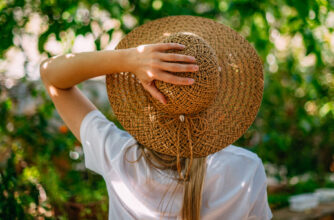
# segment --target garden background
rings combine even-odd
[[[39,78],[39,65],[42,60],[52,56],[66,53],[109,49],[113,49],[122,37],[136,27],[150,20],[171,15],[193,15],[207,17],[229,26],[236,30],[256,48],[264,63],[265,88],[262,104],[255,122],[235,144],[249,149],[257,153],[264,163],[268,179],[269,202],[272,210],[287,206],[289,196],[314,190],[323,187],[334,187],[334,32],[334,0],[275,0],[259,1],[243,0],[227,1],[209,0],[205,1],[193,0],[116,0],[78,0],[0,0],[0,28],[1,32],[0,55],[0,219],[33,219],[37,217],[65,219],[105,219],[108,213],[108,197],[103,178],[85,169],[81,145],[62,122],[44,88]],[[113,115],[107,99],[103,76],[79,84],[79,88],[88,96],[108,118],[120,126]]]

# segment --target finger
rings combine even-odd
[[[183,62],[187,62],[194,63],[196,61],[195,57],[187,55],[180,54],[166,53],[160,53],[159,56],[160,59],[164,61],[172,61]]]
[[[181,50],[185,48],[185,45],[184,45],[177,43],[158,43],[156,44],[155,45],[155,49],[160,51],[172,49],[177,49]]]
[[[185,77],[181,77],[174,75],[171,73],[163,72],[159,72],[156,76],[155,78],[158,80],[173,84],[180,85],[190,85],[194,83],[195,81],[194,79]]]
[[[152,83],[146,84],[144,83],[142,84],[143,86],[151,95],[162,103],[165,104],[167,103],[167,101],[163,94],[157,89],[154,83],[154,81],[150,82]]]
[[[176,63],[160,62],[160,68],[166,71],[175,72],[193,72],[198,70],[199,69],[198,65],[192,64],[180,64]]]

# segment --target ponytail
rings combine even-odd
[[[200,215],[202,195],[202,191],[204,179],[206,171],[206,157],[201,157],[203,158],[194,158],[190,169],[190,177],[189,181],[184,182],[184,190],[183,205],[181,211],[182,220],[198,220],[200,219]],[[188,159],[187,157],[186,163],[188,163]],[[187,164],[186,165],[187,168]]]
[[[193,158],[193,160],[190,169],[189,177],[187,181],[183,181],[179,180],[176,176],[178,176],[177,169],[177,160],[176,156],[165,155],[144,147],[144,146],[138,143],[138,147],[141,151],[140,157],[135,161],[128,161],[126,158],[126,152],[124,156],[127,161],[131,163],[138,162],[143,155],[145,159],[149,166],[159,169],[165,170],[167,169],[175,171],[175,179],[177,183],[174,190],[172,196],[175,192],[177,187],[183,186],[184,190],[183,195],[183,200],[182,207],[180,213],[182,220],[200,220],[200,214],[202,197],[202,193],[204,180],[206,173],[206,157],[197,158]],[[183,171],[188,166],[190,159],[188,158],[181,158],[181,165]],[[164,197],[169,190],[170,186],[164,194],[159,205],[159,207]],[[162,211],[163,215],[165,214],[165,211]],[[127,152],[129,148],[125,151]]]

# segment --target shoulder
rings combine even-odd
[[[245,148],[239,147],[234,145],[230,145],[215,153],[208,156],[207,159],[208,166],[216,166],[222,162],[223,160],[227,161],[226,160],[240,163],[240,165],[245,164],[255,164],[262,163],[261,159],[259,158],[257,154]]]
[[[203,203],[208,213],[216,212],[216,216],[222,216],[227,214],[227,212],[239,214],[232,219],[241,219],[241,215],[246,216],[250,211],[256,202],[257,206],[256,209],[266,208],[263,204],[267,203],[266,200],[266,179],[265,172],[263,168],[262,161],[257,154],[245,148],[232,145],[230,145],[216,153],[208,156],[207,161],[207,172],[205,184],[203,190]],[[263,209],[257,213],[263,214],[264,213]],[[259,215],[253,215],[257,219],[264,219],[256,216]],[[225,209],[224,207],[229,207],[229,209]]]
[[[258,178],[258,182],[264,183],[265,182],[263,166],[262,161],[257,154],[245,148],[239,147],[232,145],[230,145],[225,148],[207,157],[207,167],[206,180],[208,189],[207,190],[211,191],[210,187],[211,188],[215,188],[214,192],[223,194],[222,195],[226,192],[232,191],[237,192],[241,190],[245,190],[242,188],[253,183],[254,178]],[[257,177],[261,176],[261,178]]]
[[[249,159],[258,160],[259,158],[257,154],[245,148],[236,146],[234,145],[229,145],[229,146],[223,149],[222,152],[224,152],[232,154],[237,155],[244,158],[245,157],[247,157]]]
[[[229,175],[229,173],[234,173],[233,177],[237,172],[240,176],[245,175],[250,176],[255,173],[258,168],[262,166],[262,161],[257,154],[247,149],[233,145],[230,145],[225,148],[207,157],[207,170],[208,176],[215,175]]]
[[[92,137],[99,138],[100,140],[101,135],[107,135],[114,136],[116,135],[124,137],[129,139],[134,138],[126,131],[118,128],[113,121],[108,120],[106,117],[101,111],[97,110],[94,110],[86,114],[81,124],[81,133],[85,132],[89,134],[95,131],[97,132],[95,136]],[[85,134],[81,134],[82,137]]]
[[[123,161],[121,156],[125,147],[131,145],[135,143],[135,139],[127,132],[118,128],[113,122],[109,120],[98,110],[93,110],[85,116],[81,124],[80,132],[81,140],[82,145],[85,157],[85,161],[86,167],[94,171],[99,174],[104,175],[110,170],[112,170],[113,166],[117,166],[117,161]]]

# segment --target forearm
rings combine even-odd
[[[50,58],[42,62],[40,68],[40,73],[42,78],[46,79],[54,86],[61,89],[67,89],[72,87],[81,82],[91,78],[111,73],[116,72],[128,71],[129,67],[128,59],[130,55],[129,50],[126,49],[122,50],[110,50],[89,52],[85,52],[73,54],[68,54],[60,56]]]

